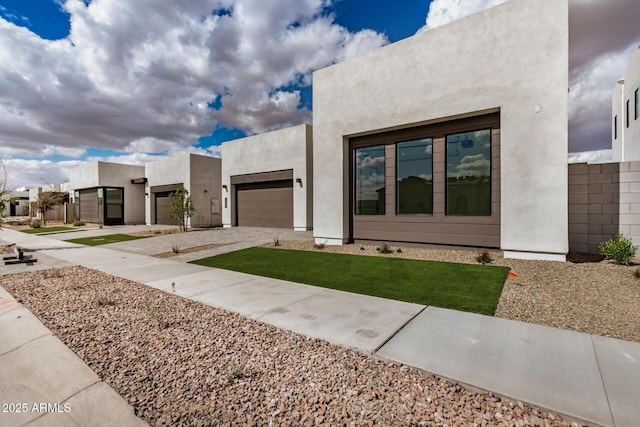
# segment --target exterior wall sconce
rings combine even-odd
[[[301,186],[299,187],[303,187],[302,179],[300,178],[296,178],[296,183],[297,183]]]
[[[226,191],[228,191],[228,186],[226,185],[222,185],[222,188]]]
[[[206,189],[204,189],[204,193],[208,193],[208,190]]]

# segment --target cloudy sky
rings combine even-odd
[[[500,3],[505,0],[283,0],[67,0],[0,0],[0,157],[9,169],[9,187],[33,186],[66,181],[69,169],[83,162],[99,159],[124,163],[137,163],[186,151],[216,155],[221,141],[312,121],[310,82],[313,71],[456,19]],[[570,153],[571,160],[608,158],[610,145],[610,97],[614,85],[640,39],[640,2],[636,0],[570,0]]]

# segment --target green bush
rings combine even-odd
[[[76,220],[73,222],[73,226],[77,227],[80,226],[84,226],[85,224],[85,222],[81,220]]]
[[[637,247],[633,245],[632,241],[618,232],[614,238],[606,241],[599,244],[599,251],[601,255],[605,257],[605,259],[613,260],[616,264],[625,265],[630,265],[636,254]]]
[[[30,227],[36,229],[41,227],[41,221],[38,219],[31,221]]]

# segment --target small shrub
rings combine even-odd
[[[180,247],[176,244],[173,244],[172,247],[172,251],[174,254],[178,254],[182,251],[178,248]]]
[[[634,277],[638,278],[639,280],[640,278],[640,267],[637,267],[634,272]]]
[[[159,299],[155,302],[148,298],[144,301],[144,309],[148,315],[154,322],[158,324],[159,328],[162,330],[167,328],[171,325],[170,321],[166,319],[168,309],[163,299]]]
[[[631,240],[618,232],[614,238],[606,241],[599,244],[599,251],[601,255],[605,257],[605,259],[612,260],[617,264],[622,265],[630,265],[636,254],[637,247],[633,245]]]
[[[81,220],[76,220],[71,224],[76,227],[83,226],[85,225],[85,222]]]
[[[53,269],[45,270],[44,273],[44,277],[45,279],[54,278],[62,278],[63,276],[61,269],[55,268],[51,268]]]
[[[377,248],[378,253],[387,254],[393,253],[393,251],[385,242],[382,246]]]
[[[96,293],[94,297],[94,305],[97,307],[107,306],[111,306],[115,305],[115,301],[114,301],[110,298],[108,296]]]
[[[281,246],[281,245],[278,238],[276,238],[278,237],[274,238],[274,246],[277,247]]]
[[[488,250],[482,250],[478,256],[476,257],[476,261],[481,264],[484,265],[491,263],[493,260],[491,256],[490,255]]]
[[[35,229],[40,228],[41,228],[42,222],[38,219],[31,221],[30,227]]]
[[[325,249],[325,244],[321,243],[319,244],[314,244],[314,248],[320,250]]]
[[[233,364],[228,368],[225,376],[227,381],[227,383],[231,383],[238,379],[242,379],[249,376],[247,372],[246,366],[248,359],[243,357],[241,360]]]

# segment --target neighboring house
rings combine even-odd
[[[71,170],[69,186],[75,208],[75,218],[90,223],[95,223],[107,225],[140,224],[145,224],[145,189],[144,166],[138,166],[103,162],[99,161],[83,165]]]
[[[312,151],[312,128],[307,124],[227,142],[221,145],[222,169],[223,226],[227,227],[236,226],[251,226],[285,228],[292,228],[298,231],[311,230],[313,226],[312,200],[313,196]],[[317,179],[326,179],[323,175]]]
[[[639,44],[622,76],[618,81],[613,90],[612,101],[612,160],[616,162],[631,161],[640,161],[640,46]]]
[[[68,183],[64,183],[60,184],[47,184],[42,187],[36,187],[28,189],[29,201],[28,213],[24,213],[32,218],[43,220],[42,213],[38,210],[38,202],[39,198],[42,193],[59,193],[61,204],[51,207],[46,214],[46,221],[52,221],[67,222],[69,217],[66,207],[70,199],[68,194],[70,188]]]
[[[569,243],[571,251],[598,253],[598,243],[609,239],[619,232],[632,239],[635,245],[640,245],[640,45],[634,52],[626,69],[612,91],[612,162],[597,164],[569,164]]]
[[[2,217],[25,216],[29,215],[29,190],[21,191],[14,190],[6,193],[3,198],[6,200],[5,208],[0,216]],[[14,203],[10,203],[11,200]]]
[[[177,224],[177,220],[169,216],[170,199],[169,195],[177,189],[182,186],[188,190],[193,202],[194,214],[190,221],[190,227],[205,227],[218,226],[222,224],[221,213],[221,159],[217,158],[187,153],[187,154],[146,163],[144,168],[147,181],[146,186],[146,224]]]
[[[313,73],[314,238],[317,243],[336,244],[362,240],[472,246],[502,248],[506,257],[563,260],[568,250],[567,142],[568,138],[568,0],[514,0]],[[269,152],[256,141],[250,162]],[[223,176],[227,157],[223,150]]]

